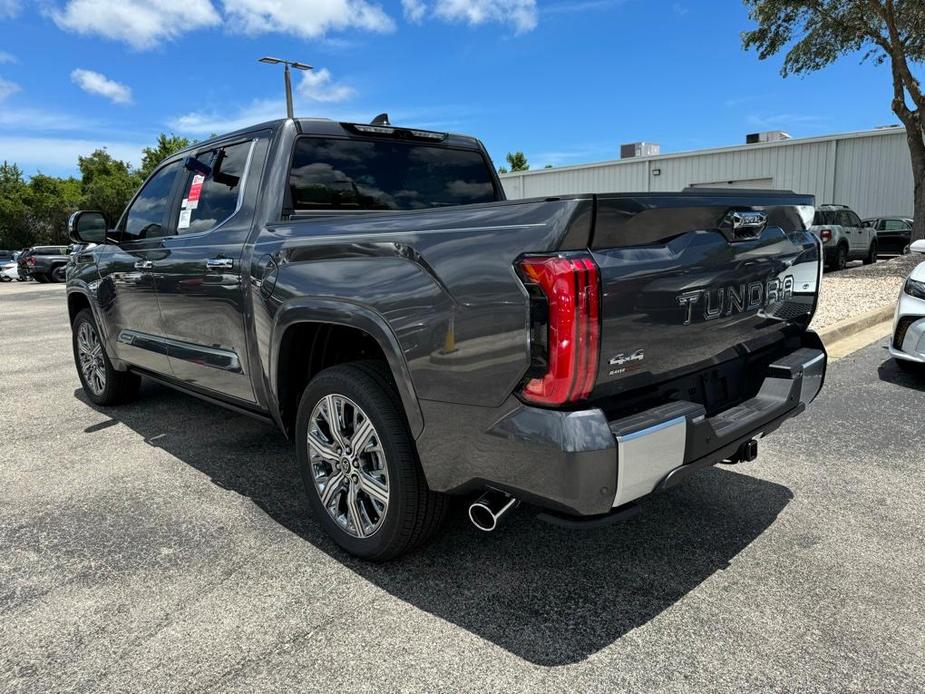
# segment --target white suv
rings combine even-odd
[[[876,262],[878,250],[876,231],[869,226],[865,227],[858,215],[845,205],[825,204],[817,207],[811,231],[820,238],[824,246],[826,266],[830,269],[839,270],[843,269],[849,260],[863,259],[865,265]]]

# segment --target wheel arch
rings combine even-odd
[[[274,320],[270,348],[270,374],[271,410],[275,409],[275,417],[287,435],[294,431],[295,415],[302,392],[310,379],[323,368],[360,359],[379,358],[386,362],[399,395],[413,437],[417,438],[423,430],[423,418],[407,364],[398,341],[384,317],[369,307],[337,299],[302,297],[281,307]]]

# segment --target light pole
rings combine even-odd
[[[307,71],[312,69],[312,66],[301,62],[289,61],[273,57],[261,57],[258,62],[269,64],[284,64],[284,75],[286,99],[287,111],[287,116],[290,120],[294,116],[293,111],[292,92],[291,88],[290,67],[300,70]]]

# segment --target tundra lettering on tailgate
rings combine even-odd
[[[738,313],[760,309],[770,304],[786,300],[793,295],[793,277],[788,275],[783,278],[771,278],[767,282],[757,281],[724,287],[699,289],[683,292],[676,297],[684,316],[683,325],[689,325],[693,319],[695,306],[703,304],[703,319],[707,321]]]

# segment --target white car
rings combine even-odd
[[[925,363],[925,261],[913,269],[903,286],[895,313],[892,338],[889,351],[900,367],[910,369],[922,368]],[[925,253],[925,240],[918,240],[912,244],[910,250],[916,253]]]
[[[19,278],[17,264],[15,260],[7,261],[0,265],[0,281],[4,282],[8,282]]]

